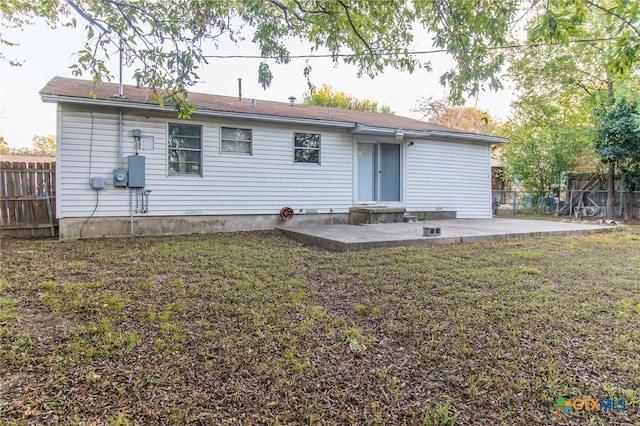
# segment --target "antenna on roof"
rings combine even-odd
[[[119,55],[119,79],[118,94],[112,96],[114,97],[124,99],[125,97],[123,93],[123,58],[124,42],[123,38],[120,38]]]

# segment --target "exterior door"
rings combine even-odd
[[[376,143],[358,143],[357,173],[358,181],[358,202],[401,202],[401,153],[399,144]]]
[[[392,144],[380,143],[380,179],[381,183],[380,188],[380,201],[387,202],[385,201],[400,202],[400,144]]]

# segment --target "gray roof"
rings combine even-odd
[[[406,136],[425,136],[432,133],[468,139],[462,135],[471,136],[473,140],[493,143],[507,141],[496,137],[470,134],[436,124],[397,115],[297,104],[293,106],[286,102],[258,100],[253,103],[251,99],[215,95],[191,92],[188,96],[188,101],[198,108],[194,115],[232,116],[230,117],[252,118],[265,121],[296,121],[312,124],[349,128],[355,133],[388,133],[400,128]],[[46,102],[67,102],[140,108],[147,109],[160,109],[159,104],[149,101],[151,89],[124,85],[123,90],[124,98],[116,97],[119,87],[114,83],[95,83],[85,80],[57,77],[53,77],[40,92],[42,99]]]

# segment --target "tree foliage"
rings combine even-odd
[[[554,190],[563,183],[566,173],[577,166],[581,158],[587,153],[591,134],[589,125],[581,111],[570,111],[548,104],[544,97],[522,99],[515,110],[515,116],[504,126],[504,132],[509,138],[509,143],[502,154],[506,173],[512,179],[520,182],[524,188],[541,193]]]
[[[315,105],[346,109],[393,114],[393,111],[386,105],[379,106],[377,102],[367,99],[360,99],[341,91],[336,90],[324,83],[320,89],[311,90],[303,99],[303,103],[309,105]]]
[[[10,148],[3,136],[0,136],[0,154],[7,154],[10,152]]]
[[[506,169],[511,177],[522,182],[525,187],[536,190],[548,190],[562,182],[563,175],[582,163],[595,157],[592,143],[595,131],[594,109],[607,104],[611,92],[617,90],[626,91],[638,81],[636,69],[612,64],[630,63],[623,57],[627,53],[614,52],[616,43],[609,38],[620,30],[616,9],[610,9],[611,13],[593,14],[591,10],[602,11],[593,3],[571,1],[563,3],[565,12],[560,13],[560,3],[550,2],[546,5],[551,9],[540,14],[539,20],[530,22],[528,29],[530,36],[540,39],[547,37],[559,40],[582,39],[599,41],[587,43],[533,46],[525,50],[516,50],[510,55],[508,73],[520,97],[512,106],[513,117],[504,129],[511,141],[504,154]],[[563,29],[551,33],[545,29],[551,24]],[[636,29],[632,25],[627,28],[633,33]]]
[[[638,26],[639,2],[602,0],[550,0],[546,2],[515,0],[484,2],[468,0],[398,2],[394,0],[228,0],[177,0],[162,2],[150,0],[11,0],[0,5],[0,17],[5,28],[23,28],[35,16],[43,17],[51,25],[85,26],[87,41],[73,66],[76,75],[90,74],[95,81],[113,78],[105,60],[121,47],[127,64],[134,67],[143,84],[155,89],[154,99],[171,104],[183,115],[189,115],[191,108],[185,100],[187,89],[197,81],[200,68],[207,62],[206,48],[216,45],[224,36],[236,41],[242,39],[242,27],[252,28],[251,40],[257,45],[264,60],[259,66],[259,82],[266,88],[272,79],[268,61],[287,63],[292,59],[286,43],[294,38],[311,44],[311,53],[328,52],[336,63],[341,61],[356,66],[358,75],[375,76],[388,66],[411,72],[418,67],[431,68],[411,51],[412,46],[430,44],[447,52],[454,60],[455,66],[440,77],[440,82],[449,87],[451,98],[460,104],[465,95],[475,96],[486,87],[494,89],[502,87],[499,72],[505,60],[503,46],[510,43],[511,31],[517,23],[528,19],[531,23],[525,43],[570,43],[595,14],[604,18],[609,24],[608,37],[613,39],[605,64],[613,74],[622,75],[637,64],[640,50],[640,30]],[[425,29],[432,39],[415,41],[416,29]],[[4,30],[0,35],[0,44],[12,45]]]
[[[44,156],[53,157],[56,153],[56,138],[52,135],[35,135],[32,140],[32,146],[24,148],[11,147],[0,135],[0,154],[20,155],[29,156]]]
[[[32,149],[35,155],[52,156],[56,156],[56,138],[52,135],[35,135],[32,140]]]
[[[630,101],[625,98],[618,98],[611,106],[596,109],[597,125],[597,134],[594,141],[595,150],[605,163],[612,163],[618,166],[625,177],[624,181],[630,190],[634,191],[640,188],[640,108],[638,101]]]
[[[549,191],[561,185],[566,175],[588,156],[591,144],[591,112],[597,103],[602,89],[606,83],[599,81],[603,70],[596,70],[589,50],[590,46],[579,46],[550,48],[545,46],[532,48],[512,56],[509,75],[519,93],[519,98],[512,105],[512,116],[503,129],[510,142],[503,152],[505,170],[510,179],[521,182],[526,189],[537,191]]]

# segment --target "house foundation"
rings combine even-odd
[[[75,218],[59,218],[59,240],[71,240],[81,238],[108,237],[169,235],[243,231],[271,230],[277,227],[286,227],[304,225],[320,225],[343,224],[349,223],[349,213],[328,213],[324,214],[296,214],[291,220],[285,221],[278,215],[209,215],[187,216],[151,216],[113,217]]]

